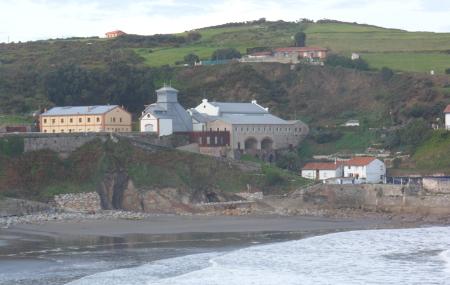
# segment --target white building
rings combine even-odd
[[[352,53],[351,58],[353,60],[355,60],[360,59],[360,55],[357,53]]]
[[[300,121],[287,121],[269,113],[269,109],[260,105],[254,100],[250,103],[209,102],[207,99],[203,99],[201,104],[194,109],[188,110],[192,114],[194,130],[204,130],[209,132],[218,131],[230,132],[230,146],[234,153],[244,153],[254,155],[270,161],[274,158],[274,150],[278,149],[291,148],[299,144],[309,131],[308,126]]]
[[[359,127],[360,125],[360,124],[359,120],[357,120],[351,119],[353,120],[349,120],[343,124],[343,126],[348,127]]]
[[[301,172],[301,176],[308,179],[317,180],[324,180],[332,178],[343,177],[343,168],[342,163],[338,162],[339,163],[335,163],[311,162],[313,163],[308,163],[302,168]]]
[[[450,130],[450,105],[448,105],[444,111],[445,119],[445,128],[448,130]]]
[[[191,116],[189,114],[178,102],[178,90],[165,86],[164,87],[156,91],[157,95],[157,102],[146,107],[141,116],[140,121],[140,128],[141,132],[150,132],[158,134],[159,136],[163,136],[178,132],[191,132],[193,128]]]
[[[367,183],[380,183],[384,181],[386,174],[386,168],[384,162],[379,160],[374,157],[356,157],[345,162],[344,167],[344,177],[352,177],[363,181]]]

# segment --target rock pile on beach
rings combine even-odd
[[[63,194],[54,196],[54,203],[57,209],[62,210],[78,212],[89,212],[87,213],[97,212],[101,210],[101,205],[100,196],[95,192],[91,192],[87,193]]]
[[[69,221],[97,220],[117,219],[134,220],[140,220],[147,219],[151,217],[160,216],[160,214],[152,214],[135,212],[119,211],[102,211],[94,213],[39,213],[31,215],[20,216],[4,217],[0,218],[0,228],[4,228],[12,225],[23,224],[38,224],[50,221],[58,221],[62,222]]]

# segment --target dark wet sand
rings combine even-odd
[[[237,217],[225,216],[158,216],[149,219],[137,221],[127,220],[100,220],[66,221],[64,222],[58,221],[35,225],[30,224],[13,226],[8,229],[0,230],[0,234],[3,232],[50,236],[58,235],[95,236],[124,236],[132,234],[143,234],[147,235],[164,234],[197,233],[234,233],[257,232],[298,232],[337,231],[394,227],[396,227],[392,221],[383,219],[352,219],[313,217],[305,217],[259,216],[255,217],[251,216],[241,216]]]

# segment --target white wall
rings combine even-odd
[[[160,128],[159,132],[159,136],[171,135],[173,133],[173,129],[172,120],[170,119],[159,119],[159,128]]]
[[[342,176],[341,169],[339,168],[335,170],[319,170],[319,180],[325,180],[331,178],[340,177]],[[315,180],[316,178],[316,170],[302,170],[301,175],[302,177]]]
[[[376,159],[366,166],[344,166],[344,177],[354,177],[358,176],[359,179],[366,179],[366,182],[371,183],[378,183],[383,182],[384,178],[386,175],[386,169],[385,164],[381,161]]]
[[[214,106],[211,104],[205,99],[203,99],[201,104],[196,107],[195,109],[200,113],[207,114],[211,116],[219,116],[219,113],[220,111],[218,107]]]
[[[140,131],[143,132],[147,132],[146,130],[146,126],[151,124],[153,127],[153,131],[151,132],[157,133],[158,131],[158,121],[156,118],[149,114],[147,114],[141,119],[140,124]],[[151,116],[148,116],[149,115]]]
[[[384,178],[386,175],[386,169],[385,164],[381,161],[377,159],[373,161],[366,167],[366,178],[368,183],[378,183],[383,182]]]
[[[449,129],[450,131],[450,114],[446,114],[445,117],[445,121],[446,129]]]
[[[302,170],[301,175],[304,178],[311,179],[315,180],[316,178],[316,171],[314,170]]]

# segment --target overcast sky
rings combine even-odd
[[[33,40],[62,37],[83,36],[103,36],[105,32],[117,29],[130,33],[149,35],[150,34],[180,32],[197,28],[225,23],[258,19],[264,17],[270,20],[281,20],[292,21],[302,18],[307,18],[316,20],[325,18],[377,25],[385,27],[398,28],[414,31],[450,32],[450,0],[311,0],[225,0],[215,1],[197,0],[193,1],[183,0],[0,0],[0,42]]]

